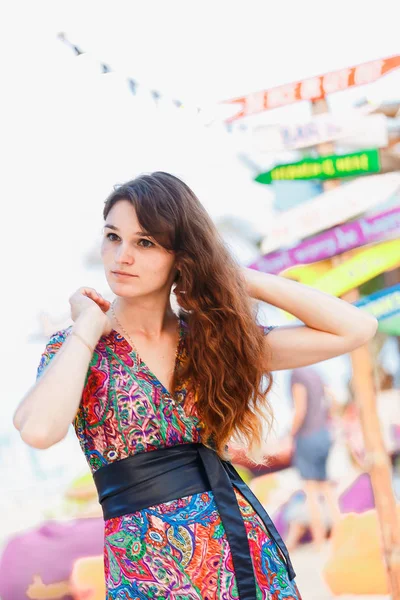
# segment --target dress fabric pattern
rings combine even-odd
[[[104,560],[107,600],[143,600],[147,599],[196,600],[231,600],[239,598],[230,548],[212,491],[181,498],[118,517],[104,520]],[[135,454],[186,443],[201,442],[200,425],[192,395],[184,385],[178,390],[174,398],[137,355],[127,340],[113,329],[109,334],[101,337],[90,362],[80,405],[73,426],[92,473],[103,466]],[[257,586],[257,600],[301,600],[295,581],[289,580],[285,563],[279,549],[254,509],[236,489],[236,495],[247,533]],[[41,358],[37,374],[38,378],[72,331],[71,326],[54,334],[49,341]],[[177,364],[184,360],[187,352],[185,341],[185,324],[181,321],[177,360]]]

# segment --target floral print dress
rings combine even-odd
[[[104,530],[104,563],[107,595],[105,600],[143,600],[147,599],[196,600],[228,600],[239,598],[230,548],[212,491],[181,498],[105,521]],[[135,454],[186,443],[200,442],[200,424],[196,414],[192,395],[184,386],[179,389],[174,399],[141,359],[137,357],[133,348],[115,329],[100,338],[90,363],[80,405],[73,426],[92,473],[103,466]],[[285,563],[280,552],[263,523],[252,507],[236,489],[235,492],[247,532],[257,585],[257,600],[300,600],[300,595],[294,582],[289,580]],[[71,332],[71,327],[54,334],[47,344],[40,361],[37,376],[41,374]],[[187,350],[185,346],[185,325],[181,320],[177,362],[184,360]]]

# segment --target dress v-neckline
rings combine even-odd
[[[158,387],[161,388],[162,393],[170,398],[174,399],[174,393],[169,391],[162,381],[154,373],[125,336],[115,329],[113,328],[111,332],[117,340],[122,341],[128,346],[128,354],[134,356],[134,363],[136,364],[136,368],[140,368],[144,369]],[[181,358],[183,346],[184,330],[181,318],[178,318],[178,340],[175,355],[175,359],[173,373],[175,374]]]

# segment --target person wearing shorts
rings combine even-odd
[[[321,512],[321,499],[329,511],[329,521],[334,524],[340,515],[335,494],[327,473],[327,465],[332,443],[332,439],[329,421],[329,402],[325,384],[317,369],[313,367],[301,367],[293,370],[291,374],[290,385],[294,408],[294,414],[291,433],[293,437],[293,465],[297,470],[303,482],[308,505],[310,528],[314,544],[318,549],[323,543],[327,534],[326,518]],[[294,545],[294,540],[288,539],[288,546]]]

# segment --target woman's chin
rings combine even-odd
[[[123,297],[136,297],[141,295],[137,289],[132,289],[132,287],[129,283],[121,282],[109,282],[110,287],[112,292],[117,295]]]

